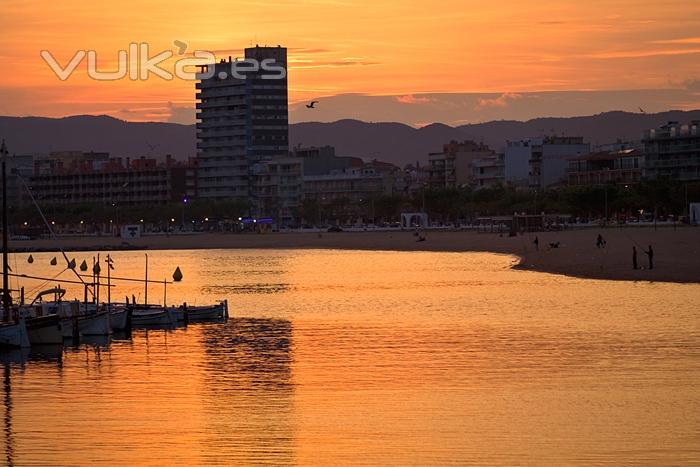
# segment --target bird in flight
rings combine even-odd
[[[306,105],[306,107],[310,109],[314,109],[316,103],[319,103],[319,101],[312,101],[312,102]]]

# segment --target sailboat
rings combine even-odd
[[[12,301],[9,288],[8,238],[7,205],[7,188],[6,165],[6,157],[8,153],[4,139],[0,148],[2,172],[2,254],[3,263],[2,266],[3,277],[2,300],[2,323],[0,323],[0,346],[11,347],[29,347],[30,343],[24,318],[15,312],[13,317]]]

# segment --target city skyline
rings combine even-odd
[[[96,50],[99,69],[113,70],[118,51],[127,49],[131,42],[148,43],[153,51],[174,50],[174,40],[189,44],[187,52],[209,49],[219,57],[241,56],[244,46],[281,44],[289,48],[290,121],[331,121],[342,117],[377,121],[395,120],[417,126],[436,121],[453,124],[499,119],[581,115],[609,110],[650,111],[698,108],[700,40],[697,30],[700,6],[673,1],[660,7],[654,2],[619,2],[612,6],[603,2],[508,2],[495,6],[447,1],[427,7],[419,2],[350,3],[339,1],[296,2],[216,4],[197,10],[182,3],[154,4],[144,7],[125,3],[77,9],[73,3],[7,2],[4,7],[0,36],[13,46],[3,51],[6,75],[0,88],[4,115],[64,116],[78,114],[106,114],[132,121],[171,121],[191,124],[194,120],[194,99],[189,81],[160,79],[96,82],[88,79],[83,62],[68,80],[60,81],[38,54],[46,49],[64,66],[77,50]],[[309,112],[304,104],[317,97],[329,103]]]

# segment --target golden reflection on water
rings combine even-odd
[[[694,464],[700,461],[700,324],[697,309],[700,286],[581,280],[509,269],[511,257],[481,254],[313,251],[260,251],[213,250],[149,252],[149,277],[168,279],[178,264],[184,272],[184,282],[168,286],[168,302],[205,303],[228,297],[232,319],[225,324],[190,325],[186,329],[135,331],[131,340],[83,342],[79,348],[33,350],[31,355],[5,354],[3,449],[7,460],[19,464],[258,464],[457,464],[620,465]],[[114,252],[118,276],[143,277],[144,252]],[[18,254],[15,270],[28,274],[55,274],[61,269],[47,266],[53,254],[36,254],[33,266]],[[142,284],[116,287],[113,297],[143,296]],[[149,287],[149,301],[163,301],[162,286]],[[69,296],[83,297],[78,287],[69,290]],[[23,280],[27,291],[40,284]],[[78,263],[93,255],[78,253]]]

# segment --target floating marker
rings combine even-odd
[[[183,277],[183,275],[179,267],[180,266],[178,266],[172,276],[174,281],[177,282],[181,281]]]
[[[51,265],[53,266],[57,265],[57,258],[55,257],[54,256],[50,262]]]
[[[80,266],[80,270],[83,271],[87,271],[88,267],[88,266],[85,260],[84,259]]]
[[[34,262],[34,259],[32,255],[30,254],[27,260],[30,264]]]
[[[68,268],[71,269],[75,269],[76,265],[76,262],[75,257],[68,262]]]
[[[100,274],[101,270],[100,264],[96,262],[94,266],[93,267],[93,273],[96,274]]]

